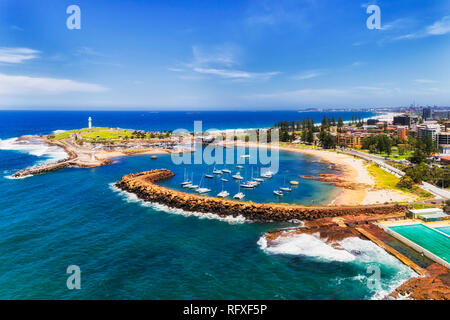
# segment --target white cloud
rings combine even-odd
[[[279,72],[267,72],[263,73],[249,72],[237,70],[224,69],[206,68],[193,68],[193,71],[203,74],[207,74],[216,75],[224,78],[237,79],[268,79],[275,75],[279,74]]]
[[[35,95],[58,94],[72,92],[102,92],[108,89],[97,84],[80,82],[68,79],[64,79],[40,77],[34,77],[18,75],[9,75],[0,73],[0,95],[12,95],[31,94]]]
[[[450,16],[446,16],[441,19],[442,20],[437,21],[423,29],[417,32],[411,33],[397,37],[395,40],[410,39],[422,38],[432,36],[444,35],[450,33]]]
[[[22,63],[25,61],[33,59],[38,57],[39,51],[27,48],[16,48],[0,47],[0,63],[11,63],[15,64]]]
[[[427,34],[432,35],[443,35],[449,33],[450,33],[450,16],[446,16],[441,20],[436,22],[432,25],[428,27],[427,28]]]
[[[300,74],[294,75],[292,78],[296,80],[305,80],[315,78],[320,76],[324,74],[323,73],[319,71],[315,70],[311,70]]]
[[[186,74],[180,78],[187,80],[197,79],[204,79],[194,75],[198,74],[209,76],[213,76],[225,79],[241,81],[252,80],[267,80],[280,73],[276,71],[272,72],[253,72],[237,69],[236,66],[240,65],[238,57],[240,51],[238,47],[229,44],[225,44],[207,49],[197,46],[193,46],[192,49],[193,58],[191,62],[181,64],[182,67],[172,67],[168,68],[169,71]]]
[[[427,79],[415,79],[414,82],[422,84],[430,84],[435,83],[438,81]]]

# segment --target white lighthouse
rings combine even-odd
[[[92,128],[92,119],[90,116],[88,119],[88,127],[89,129]]]

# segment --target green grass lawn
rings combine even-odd
[[[385,157],[397,160],[407,159],[412,156],[413,152],[414,151],[406,151],[404,155],[400,155],[397,147],[392,147],[391,151],[392,151],[390,155],[389,155],[386,153],[370,153],[369,150],[362,150],[364,149],[358,150],[365,153],[377,155],[383,157]]]
[[[397,190],[408,193],[412,194],[419,197],[419,200],[424,200],[429,199],[434,197],[432,195],[421,188],[416,186],[411,189],[398,188],[397,183],[401,180],[393,175],[387,172],[374,163],[371,163],[367,168],[369,173],[372,175],[376,182],[376,186],[384,188]]]
[[[50,135],[51,140],[60,140],[69,138],[72,135],[76,133],[81,133],[89,131],[97,131],[108,130],[109,128],[100,127],[97,127],[93,128],[86,128],[74,130],[71,130],[58,133],[54,135]]]
[[[81,135],[81,138],[86,139],[99,139],[114,140],[123,139],[126,137],[130,138],[132,136],[132,132],[131,132],[124,130],[114,130],[106,129],[108,130],[103,130],[85,133]]]

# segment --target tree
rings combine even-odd
[[[406,175],[404,175],[397,184],[398,187],[406,189],[410,189],[413,188],[414,184],[414,182],[412,178]]]

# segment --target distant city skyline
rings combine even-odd
[[[91,1],[5,0],[0,6],[0,109],[105,110],[296,110],[307,108],[332,108],[355,107],[363,108],[408,106],[414,102],[418,105],[450,106],[450,2],[409,0],[387,1],[290,0],[256,1],[144,1],[113,2],[104,0]],[[81,30],[68,30],[66,7],[74,4],[81,8]],[[371,3],[381,8],[381,29],[368,30],[366,9]]]

